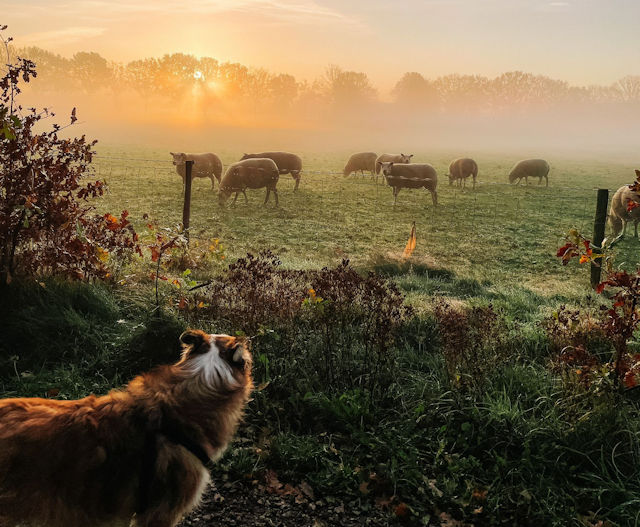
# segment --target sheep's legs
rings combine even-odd
[[[300,183],[301,176],[299,171],[296,171],[291,173],[296,182],[294,188],[294,192],[297,191]]]
[[[277,189],[274,187],[272,191],[273,191],[275,199],[276,205],[276,207],[279,206],[279,203]]]
[[[398,187],[394,187],[393,189],[394,201],[393,205],[395,206],[397,202],[397,197],[400,190],[400,188]]]
[[[210,179],[211,179],[211,183],[212,185],[211,190],[214,190],[215,188],[215,180],[214,176],[211,176]]]
[[[473,188],[475,191],[476,183],[476,176],[473,176]]]
[[[239,192],[236,192],[235,195],[234,199],[232,203],[233,204],[235,204],[237,200]]]
[[[245,202],[245,204],[249,205],[248,204],[248,199],[245,191],[243,188],[242,192],[244,196]]]
[[[437,191],[433,190],[435,191],[431,192],[432,197],[432,201],[435,208],[437,205]]]

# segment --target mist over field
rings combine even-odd
[[[82,132],[103,142],[141,144],[192,151],[276,149],[314,151],[378,150],[382,151],[437,150],[468,155],[478,151],[514,153],[525,156],[560,155],[613,158],[634,161],[640,132],[640,76],[628,75],[609,85],[575,86],[561,80],[514,70],[495,77],[454,73],[431,79],[415,71],[403,74],[389,91],[375,86],[365,72],[349,71],[335,65],[319,66],[318,76],[308,81],[284,72],[276,72],[180,53],[122,63],[111,61],[94,52],[77,52],[69,58],[37,48],[14,49],[13,54],[33,58],[40,73],[24,92],[23,104],[49,107],[64,118],[76,106]]]

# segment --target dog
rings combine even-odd
[[[133,379],[124,389],[111,391],[107,395],[68,401],[33,398],[0,399],[0,527],[28,526],[49,527],[94,527],[101,526],[172,527],[197,504],[209,480],[209,465],[220,457],[234,434],[252,389],[251,358],[246,340],[225,335],[211,335],[198,330],[188,330],[180,336],[182,354],[178,363],[158,367]]]

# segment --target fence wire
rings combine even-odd
[[[512,259],[531,264],[533,270],[554,255],[553,249],[561,245],[568,230],[573,227],[590,236],[593,227],[597,189],[583,187],[520,185],[478,180],[476,190],[451,186],[446,178],[440,177],[438,188],[438,208],[432,205],[430,193],[424,189],[402,189],[394,207],[391,189],[383,180],[357,174],[344,178],[341,170],[303,170],[300,191],[293,193],[294,180],[289,174],[281,175],[277,187],[281,206],[274,208],[273,197],[266,207],[262,205],[266,190],[247,190],[250,204],[246,205],[241,194],[236,204],[221,208],[208,179],[194,178],[191,211],[191,239],[220,238],[239,255],[266,247],[287,251],[287,257],[313,264],[323,264],[337,257],[358,258],[378,251],[403,250],[412,222],[416,221],[419,249],[445,262],[455,257],[471,266],[508,264]],[[181,222],[183,199],[182,182],[171,161],[141,158],[99,156],[95,158],[96,175],[107,181],[109,190],[104,206],[110,210],[127,209],[135,223],[146,213],[164,226]]]

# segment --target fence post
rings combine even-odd
[[[605,236],[605,229],[607,216],[608,194],[608,189],[598,189],[596,210],[594,224],[594,234],[593,239],[594,251],[598,250],[597,248],[601,247]],[[602,261],[597,264],[594,262],[591,263],[591,286],[595,289],[600,282],[601,277]]]
[[[189,160],[185,162],[185,190],[184,194],[183,217],[182,223],[183,225],[183,232],[187,241],[187,245],[189,242],[190,210],[191,201],[192,173],[192,168],[194,161]]]

